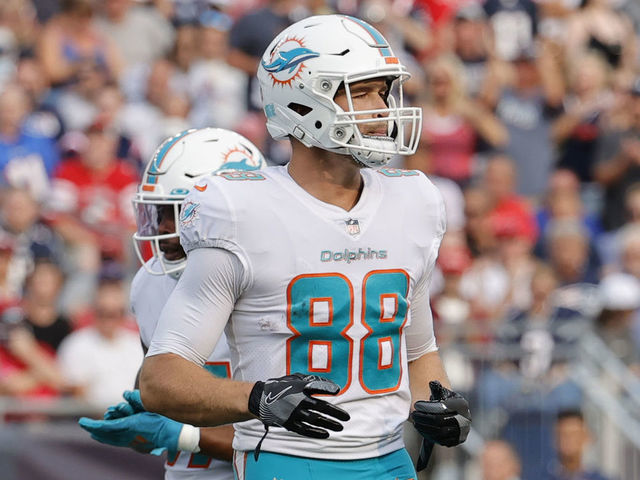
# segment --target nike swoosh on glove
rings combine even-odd
[[[295,373],[284,377],[270,379],[264,382],[256,382],[250,394],[249,403],[249,411],[258,417],[266,427],[273,426],[280,426],[304,436],[316,438],[328,438],[329,431],[343,431],[343,425],[337,421],[347,421],[351,418],[346,411],[326,401],[311,396],[315,394],[335,395],[340,392],[340,387],[331,380],[318,376]]]
[[[430,401],[417,401],[414,405],[415,410],[411,414],[411,418],[416,429],[424,438],[417,467],[418,471],[425,468],[434,442],[449,447],[455,446],[464,442],[469,434],[471,422],[471,415],[467,400],[461,395],[444,387],[437,381],[429,382],[431,392]]]

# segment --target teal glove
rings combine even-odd
[[[111,445],[131,448],[142,453],[150,453],[154,455],[160,455],[166,450],[172,455],[178,452],[178,440],[183,424],[154,413],[142,412],[125,417],[112,420],[93,420],[86,417],[79,418],[79,423],[82,428],[89,432],[94,440]]]
[[[126,391],[122,394],[126,401],[114,406],[110,406],[104,414],[104,420],[112,420],[132,415],[138,413],[145,412],[146,410],[143,405],[140,396],[140,391],[136,389],[133,391]]]
[[[123,396],[127,401],[108,408],[104,415],[105,420],[95,420],[84,417],[79,419],[80,426],[89,432],[94,440],[111,445],[131,448],[142,453],[150,453],[154,455],[160,455],[167,449],[170,455],[177,453],[179,436],[183,428],[183,424],[157,414],[146,412],[140,398],[139,390],[124,392]]]

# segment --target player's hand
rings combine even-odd
[[[142,403],[140,395],[140,391],[138,389],[131,391],[126,391],[122,394],[126,401],[113,406],[108,407],[103,416],[105,420],[112,420],[128,416],[146,411]]]
[[[415,410],[411,414],[414,426],[423,437],[435,443],[449,447],[459,445],[465,441],[470,430],[471,418],[468,402],[463,396],[444,387],[437,381],[431,381],[429,384],[431,391],[430,401],[417,401],[414,405]]]
[[[157,414],[148,412],[141,412],[119,418],[103,420],[95,420],[84,417],[80,418],[78,422],[82,428],[89,432],[94,440],[110,445],[131,448],[142,453],[150,453],[154,455],[159,455],[167,449],[170,455],[178,451],[178,441],[183,424]]]
[[[150,453],[159,456],[165,449],[172,453],[177,451],[178,440],[183,424],[174,421],[159,415],[147,412],[141,400],[140,391],[136,389],[132,391],[126,391],[122,394],[126,401],[114,406],[110,406],[104,414],[104,420],[100,421],[82,417],[79,421],[80,426],[89,432],[94,440],[111,445],[128,447],[142,453]]]
[[[339,386],[332,381],[318,376],[296,373],[291,375],[270,379],[265,382],[257,381],[251,392],[249,400],[249,411],[258,417],[265,426],[280,426],[304,436],[316,438],[326,438],[330,435],[328,430],[337,431],[343,430],[342,424],[329,417],[342,421],[347,421],[351,418],[346,411],[326,401],[310,396],[314,394],[336,395],[340,390]]]

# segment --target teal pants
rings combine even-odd
[[[236,457],[234,463],[234,472],[236,480],[414,480],[418,477],[407,451],[403,448],[394,452],[378,457],[354,460],[332,460],[316,459],[279,454],[264,451],[260,453],[258,463],[254,459],[253,452],[236,452]]]

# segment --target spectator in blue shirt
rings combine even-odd
[[[23,87],[16,84],[11,84],[6,86],[0,95],[0,185],[22,188],[27,188],[34,197],[40,200],[44,198],[49,190],[49,181],[59,161],[59,155],[56,145],[52,139],[35,135],[26,131],[24,127],[24,121],[30,110],[30,101]]]

